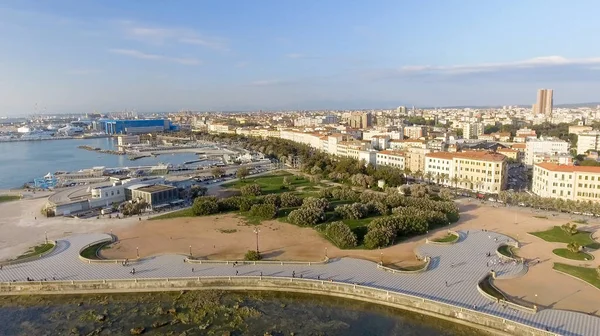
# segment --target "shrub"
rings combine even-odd
[[[296,207],[302,205],[302,199],[293,193],[288,192],[286,193],[282,193],[280,196],[281,206],[284,207]]]
[[[339,205],[335,209],[335,213],[340,217],[346,219],[358,219],[366,217],[368,214],[368,207],[361,203],[354,203],[352,204]]]
[[[250,261],[258,261],[262,259],[262,257],[259,252],[258,252],[254,250],[248,250],[245,255],[244,258],[245,260]]]
[[[242,195],[243,196],[258,196],[262,194],[261,187],[257,184],[251,184],[249,185],[241,186],[240,191]]]
[[[373,213],[384,216],[389,215],[390,211],[386,204],[381,201],[371,201],[366,204],[368,209],[369,209],[369,213]]]
[[[442,188],[439,193],[439,197],[445,200],[449,200],[453,199],[454,195],[453,194],[450,190],[451,189],[446,188]]]
[[[428,186],[427,186],[423,184],[414,184],[410,186],[410,195],[414,197],[424,197],[428,195],[430,191],[429,190]]]
[[[281,204],[281,200],[279,195],[275,194],[267,194],[269,195],[265,195],[262,199],[262,202],[266,204],[271,204],[275,206],[275,207],[279,207]]]
[[[561,226],[561,228],[562,230],[571,235],[573,235],[577,233],[578,232],[576,224],[571,224],[567,223]]]
[[[293,224],[305,226],[313,226],[317,224],[325,219],[325,215],[322,209],[316,208],[301,208],[290,212],[288,216],[288,221]]]
[[[220,212],[239,210],[241,200],[245,198],[238,196],[233,196],[226,198],[218,199],[217,202],[219,209]]]
[[[351,201],[355,202],[360,200],[360,193],[358,193],[347,187],[343,187],[341,188],[337,188],[331,189],[332,197],[336,199],[343,200]]]
[[[330,240],[334,244],[338,247],[343,249],[348,248],[355,247],[357,244],[357,238],[348,225],[340,221],[334,222],[327,225],[325,230],[325,234]]]
[[[368,249],[373,249],[388,246],[392,244],[394,240],[395,236],[392,228],[387,227],[383,226],[379,226],[374,228],[370,228],[364,238],[364,246]]]
[[[568,250],[574,253],[576,253],[580,252],[581,248],[581,244],[580,246],[577,242],[572,242],[568,244],[567,247]]]
[[[323,198],[308,197],[303,200],[302,207],[305,208],[316,208],[320,209],[324,211],[328,209],[329,207],[329,202],[327,199]]]
[[[319,198],[328,198],[328,199],[333,197],[330,189],[320,189],[317,194]]]
[[[272,204],[256,204],[251,206],[249,215],[255,217],[262,219],[271,219],[276,217],[277,212],[277,208]]]
[[[194,200],[192,207],[192,212],[197,216],[209,215],[214,214],[219,212],[219,207],[217,201],[215,197],[199,197]]]

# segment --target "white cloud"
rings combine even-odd
[[[126,37],[147,43],[161,45],[168,43],[176,43],[202,46],[211,49],[221,51],[229,51],[227,40],[222,38],[204,35],[194,30],[185,28],[177,28],[153,27],[141,25],[131,21],[121,21],[120,25]]]
[[[539,57],[520,61],[499,63],[485,63],[469,65],[435,66],[404,66],[398,69],[402,73],[417,73],[422,72],[448,74],[465,74],[472,73],[493,72],[505,70],[538,68],[545,67],[576,66],[589,66],[600,65],[600,58],[569,59],[559,56],[548,56],[544,57]]]
[[[108,49],[111,53],[123,55],[135,58],[149,60],[160,60],[172,62],[181,64],[186,65],[197,65],[201,64],[201,61],[195,58],[168,57],[166,56],[155,54],[145,53],[137,50],[131,49]]]

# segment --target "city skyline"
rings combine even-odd
[[[35,113],[35,106],[50,113],[102,112],[135,109],[139,111],[214,110],[331,109],[409,106],[472,106],[531,105],[535,92],[542,87],[553,88],[555,105],[600,101],[596,93],[600,88],[600,47],[590,44],[583,32],[596,31],[600,26],[592,15],[600,5],[591,1],[581,1],[574,5],[556,1],[513,2],[498,4],[470,4],[438,1],[426,7],[415,2],[398,3],[391,1],[350,5],[337,0],[322,4],[299,4],[268,1],[253,4],[230,1],[203,3],[183,1],[165,7],[160,1],[147,1],[143,6],[113,1],[72,6],[76,2],[64,0],[48,4],[40,1],[0,2],[0,41],[5,47],[0,59],[0,116]],[[540,30],[530,17],[533,11],[557,22],[562,17],[578,17],[567,25],[551,25]]]

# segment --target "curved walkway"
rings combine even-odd
[[[182,262],[185,257],[181,255],[163,255],[145,258],[127,267],[117,264],[85,263],[78,258],[78,251],[87,244],[110,237],[105,234],[91,234],[71,236],[59,241],[60,248],[50,255],[31,262],[5,267],[0,272],[0,281],[25,281],[27,277],[35,279],[84,280],[179,277],[254,275],[289,277],[294,273],[296,277],[330,279],[340,282],[353,283],[396,292],[413,295],[491,314],[562,335],[600,336],[600,318],[576,312],[548,309],[532,314],[504,307],[483,297],[477,290],[477,282],[492,270],[496,271],[498,278],[508,278],[522,275],[526,270],[522,264],[501,264],[494,252],[498,246],[513,239],[497,233],[471,230],[470,232],[461,232],[461,242],[450,245],[422,245],[417,250],[418,254],[433,258],[428,271],[416,274],[395,274],[376,269],[374,262],[348,258],[336,259],[321,265],[282,265],[274,264],[246,265],[234,267],[230,264],[191,264]],[[136,269],[135,276],[129,273],[132,267]],[[486,256],[491,251],[491,257]]]

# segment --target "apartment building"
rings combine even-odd
[[[408,168],[412,172],[425,172],[425,157],[427,154],[433,152],[429,149],[425,148],[414,147],[410,147],[406,149],[406,153],[405,168]]]
[[[439,183],[446,185],[454,185],[453,181],[458,178],[458,187],[485,193],[497,193],[506,188],[507,176],[507,167],[506,156],[498,153],[485,151],[467,151],[454,153],[444,152],[429,153],[425,157],[425,174],[430,173],[434,176],[433,180],[439,180]]]
[[[568,133],[570,134],[574,134],[578,135],[582,133],[588,132],[593,130],[592,126],[584,126],[576,125],[572,125],[568,127]]]
[[[300,143],[306,144],[314,148],[318,149],[322,149],[322,138],[321,140],[322,135],[318,133],[314,133],[302,132],[290,130],[280,130],[280,138]]]
[[[408,126],[404,128],[404,135],[411,139],[418,139],[423,137],[427,135],[427,128],[424,126]]]
[[[529,166],[533,166],[534,162],[534,154],[548,154],[553,155],[566,153],[567,155],[569,152],[569,144],[565,141],[557,138],[549,137],[541,137],[538,139],[531,139],[526,142],[525,157],[525,164]]]
[[[377,152],[376,157],[376,166],[389,166],[404,170],[405,166],[406,154],[401,151],[385,150],[383,151]]]
[[[463,126],[463,138],[466,139],[476,139],[484,133],[484,125],[481,123],[465,123]]]
[[[583,132],[578,134],[577,149],[577,154],[584,154],[588,151],[592,150],[595,151],[600,149],[600,131],[589,131]]]
[[[510,148],[497,148],[496,152],[506,156],[508,158],[513,160],[517,162],[522,162],[525,153],[518,150]]]
[[[557,198],[568,200],[600,202],[600,167],[585,166],[563,165],[546,162],[535,164],[533,171],[532,192],[542,197]]]

